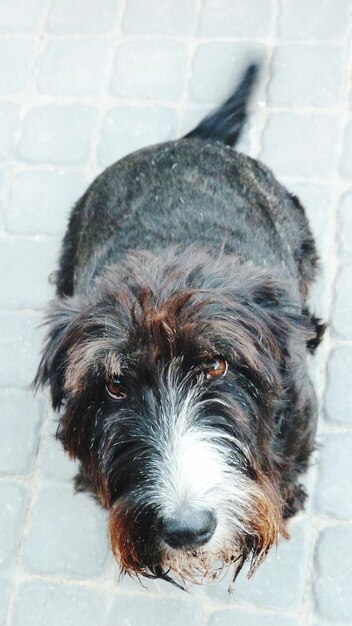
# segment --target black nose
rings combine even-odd
[[[169,546],[173,548],[178,548],[195,547],[203,545],[209,541],[213,534],[217,525],[217,521],[214,514],[210,510],[203,511],[192,509],[187,509],[178,516],[174,518],[164,519],[160,521],[159,526],[160,535]]]

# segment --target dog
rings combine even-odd
[[[315,351],[326,327],[308,309],[306,296],[318,270],[318,254],[300,199],[288,192],[262,163],[233,150],[246,120],[249,99],[257,79],[258,65],[249,65],[233,95],[185,137],[136,151],[105,170],[91,185],[73,209],[63,243],[57,276],[57,298],[51,303],[46,320],[48,332],[34,387],[50,385],[53,409],[61,410],[57,435],[69,455],[81,463],[75,489],[90,491],[109,512],[110,545],[123,573],[167,580],[183,588],[187,581],[213,580],[227,566],[234,565],[234,580],[246,561],[251,576],[280,536],[288,537],[287,520],[303,508],[306,494],[299,478],[307,469],[314,446],[317,412],[315,395],[307,373],[307,353]]]

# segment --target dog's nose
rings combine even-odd
[[[160,537],[171,547],[177,549],[191,547],[197,547],[203,545],[209,541],[215,530],[217,523],[214,513],[208,510],[203,511],[192,509],[187,509],[178,516],[174,518],[164,519],[160,521],[159,526]]]

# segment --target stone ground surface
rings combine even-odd
[[[352,624],[352,404],[350,391],[352,362],[352,100],[350,59],[351,1],[339,0],[0,0],[0,355],[0,623],[9,626],[148,626],[153,624],[173,626],[309,626]],[[109,555],[104,514],[86,495],[73,496],[71,480],[76,467],[65,458],[53,436],[55,421],[45,396],[32,397],[28,390],[38,360],[42,331],[38,329],[43,307],[53,293],[47,275],[53,270],[70,207],[97,173],[121,156],[141,146],[181,135],[231,91],[247,59],[263,58],[263,78],[253,101],[253,113],[240,146],[244,152],[262,159],[305,203],[320,249],[324,271],[312,297],[316,311],[330,323],[326,339],[311,367],[321,406],[319,437],[322,445],[308,480],[310,492],[308,511],[291,525],[292,539],[273,552],[252,581],[241,580],[232,595],[226,594],[227,583],[194,589],[187,595],[164,584],[147,584],[148,590],[127,579],[118,585],[118,572]]]

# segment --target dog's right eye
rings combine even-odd
[[[224,377],[228,371],[228,363],[223,357],[219,357],[210,363],[209,363],[205,370],[206,377],[208,380],[212,379],[216,379]]]
[[[117,400],[122,400],[126,398],[126,394],[123,390],[123,387],[121,381],[118,377],[114,377],[114,378],[106,382],[106,389],[108,394],[112,399]]]

